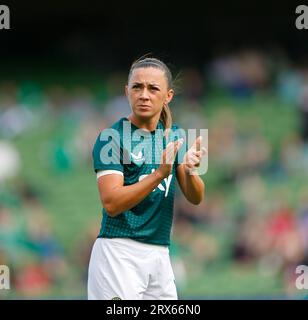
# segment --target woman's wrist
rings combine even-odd
[[[195,175],[196,171],[197,173],[197,168],[195,167],[190,167],[184,164],[184,172],[188,175]]]
[[[152,173],[159,181],[160,181],[164,179],[165,178],[161,170],[159,168]]]

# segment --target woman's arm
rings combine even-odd
[[[146,177],[142,180],[132,185],[127,186],[123,186],[124,180],[124,176],[116,174],[111,174],[103,176],[98,179],[98,187],[101,201],[108,214],[113,217],[124,211],[125,211],[135,206],[139,203],[158,186],[163,178],[161,172],[157,170]]]
[[[202,157],[206,154],[207,150],[205,148],[201,148],[201,142],[202,138],[200,135],[195,141],[193,145],[186,153],[184,157],[184,162],[177,167],[177,179],[181,189],[186,199],[193,204],[197,205],[203,200],[205,188],[204,183],[200,177],[196,174],[195,170],[200,164]]]
[[[135,206],[139,203],[157,187],[163,179],[169,175],[172,169],[172,167],[176,154],[182,143],[182,141],[171,142],[164,151],[162,157],[161,165],[158,169],[140,181],[134,184],[128,186],[124,186],[124,176],[117,174],[110,174],[102,176],[98,179],[98,187],[101,201],[108,214],[113,217]]]
[[[204,198],[205,191],[205,187],[204,183],[200,177],[199,176],[185,171],[184,164],[182,164],[177,167],[177,179],[180,187],[186,199],[193,204],[198,205]]]

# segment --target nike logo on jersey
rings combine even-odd
[[[168,195],[169,190],[171,182],[173,175],[171,174],[167,177],[163,179],[165,186],[161,183],[157,186],[160,191],[165,192],[165,197],[169,196]],[[148,176],[148,174],[144,175],[142,175],[139,177],[139,181],[143,180],[144,178]],[[152,174],[155,170],[156,169],[152,169]],[[157,189],[155,188],[152,192],[153,192]]]

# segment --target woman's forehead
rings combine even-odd
[[[148,68],[138,68],[133,70],[130,80],[130,82],[151,83],[157,83],[159,84],[166,83],[166,78],[163,70],[156,68],[150,67],[146,67]]]

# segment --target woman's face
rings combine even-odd
[[[128,84],[125,89],[132,111],[138,118],[148,119],[157,116],[158,120],[161,111],[164,105],[169,103],[173,96],[173,90],[168,88],[167,80],[163,71],[156,68],[149,67],[147,68],[138,68],[133,71]]]

